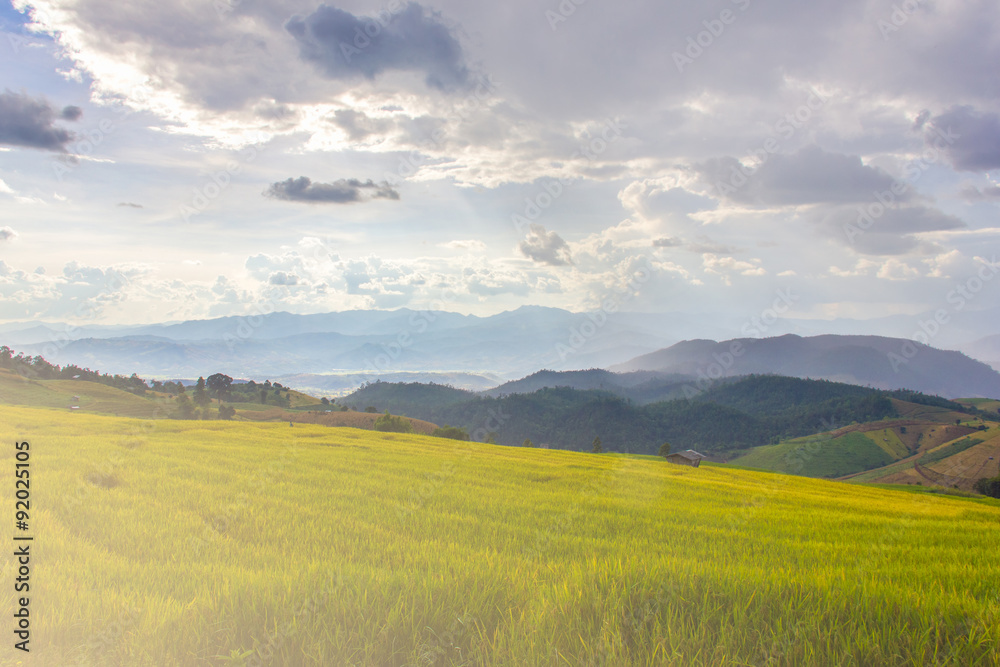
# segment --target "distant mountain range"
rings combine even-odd
[[[1000,371],[1000,334],[986,337],[960,347],[959,349],[972,357],[980,360],[988,364],[996,370]]]
[[[672,344],[692,319],[674,315],[617,313],[595,323],[586,315],[553,308],[528,306],[488,317],[402,309],[391,311],[355,311],[310,315],[279,313],[255,317],[231,317],[133,327],[66,327],[55,324],[7,325],[0,327],[0,342],[30,355],[40,354],[53,363],[156,378],[191,378],[218,372],[245,379],[279,379],[284,384],[336,396],[374,379],[431,381],[479,391],[492,387],[491,396],[536,390],[554,383],[585,389],[606,389],[622,397],[645,403],[700,391],[717,378],[760,373],[828,379],[886,389],[907,388],[950,397],[1000,396],[1000,376],[995,370],[958,352],[946,352],[898,338],[831,334],[808,337],[790,334],[768,338],[744,338],[720,342],[698,339]],[[989,336],[964,346],[963,351],[1000,367],[1000,336]],[[544,369],[557,373],[595,368],[610,369],[606,374],[530,375]],[[495,386],[513,378],[524,378],[513,384]]]
[[[525,307],[486,318],[436,311],[354,311],[316,315],[273,314],[259,317],[234,317],[132,328],[77,328],[65,333],[44,325],[0,333],[0,341],[28,354],[40,354],[53,363],[71,363],[113,373],[134,373],[156,377],[187,377],[220,371],[235,377],[258,378],[302,374],[332,374],[355,377],[354,384],[399,372],[445,372],[477,375],[493,381],[522,376],[541,368],[573,369],[614,364],[674,342],[661,331],[666,316],[619,314],[591,332],[587,316],[554,308]],[[470,386],[482,388],[482,382],[471,378]]]
[[[951,398],[966,397],[1000,397],[1000,373],[984,363],[959,352],[940,350],[907,340],[872,336],[848,336],[824,335],[806,338],[790,334],[778,337],[757,339],[749,338],[718,342],[706,340],[686,341],[611,367],[611,371],[624,372],[650,371],[695,376],[697,389],[704,389],[720,378],[764,373],[803,378],[823,379],[883,389],[905,388]]]

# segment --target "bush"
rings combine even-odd
[[[401,433],[413,433],[413,428],[412,424],[407,417],[390,415],[387,410],[385,414],[377,418],[374,425],[375,431]]]
[[[218,409],[218,415],[219,419],[231,420],[235,416],[236,412],[235,408],[231,406],[220,405]]]
[[[981,478],[975,483],[974,488],[978,493],[994,498],[1000,499],[1000,476],[993,478]]]
[[[435,437],[447,438],[464,441],[469,441],[470,437],[466,429],[461,427],[455,427],[445,424],[445,425],[434,430],[431,435]]]
[[[659,448],[659,456],[663,457],[667,457],[671,452],[671,445],[665,441]]]
[[[192,419],[196,418],[195,412],[195,406],[187,395],[182,393],[177,396],[176,403],[176,411],[172,416],[177,419]]]

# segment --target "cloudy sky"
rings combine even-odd
[[[246,313],[265,303],[293,312],[429,306],[484,315],[532,303],[585,311],[638,270],[652,275],[628,307],[643,311],[759,314],[781,290],[795,290],[797,318],[875,318],[957,308],[952,291],[972,279],[968,309],[997,304],[1000,281],[977,283],[1000,253],[1000,5],[992,0],[844,0],[822,3],[752,0],[685,3],[585,0],[373,2],[222,0],[12,0],[0,12],[0,321],[150,322]]]

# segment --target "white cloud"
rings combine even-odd
[[[907,280],[915,278],[920,275],[920,271],[905,262],[895,258],[888,258],[882,265],[877,273],[878,277],[886,280],[899,281]]]
[[[478,252],[485,251],[487,246],[483,241],[477,240],[456,240],[445,243],[438,244],[442,247],[454,250],[462,250]]]

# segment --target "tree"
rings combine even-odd
[[[223,419],[230,420],[235,416],[236,411],[234,407],[230,406],[226,406],[220,405],[218,411],[219,419]]]
[[[178,395],[176,402],[176,410],[173,416],[179,419],[193,419],[195,416],[195,407],[192,403],[191,399],[184,393]]]
[[[659,456],[666,458],[671,452],[671,446],[669,442],[664,442],[659,449]]]
[[[367,413],[376,413],[378,409],[374,406],[367,406],[364,411]]]
[[[407,433],[412,433],[413,429],[412,422],[403,416],[397,416],[391,415],[387,409],[385,414],[377,418],[374,425],[376,431],[386,432]]]
[[[455,427],[445,424],[445,425],[434,430],[431,435],[435,437],[439,437],[465,441],[469,441],[470,437],[466,429],[459,427]]]
[[[533,442],[529,439],[525,439],[523,443],[522,442],[522,447],[534,448],[535,446]]]
[[[206,383],[204,377],[199,377],[194,390],[192,399],[195,405],[202,408],[206,406],[210,403],[211,399],[206,390]]]
[[[326,397],[322,397],[321,400],[321,404],[325,405],[329,405],[330,404],[330,400]]]
[[[974,490],[979,493],[994,498],[1000,498],[1000,476],[993,478],[982,478],[977,481],[974,486]]]
[[[592,453],[602,453],[603,451],[601,440],[599,436],[594,438],[592,445]]]
[[[216,373],[208,377],[206,382],[208,389],[214,392],[221,406],[223,396],[228,393],[233,381],[232,377],[220,373]]]
[[[263,404],[267,404],[267,389],[261,389],[260,392],[260,403]]]

